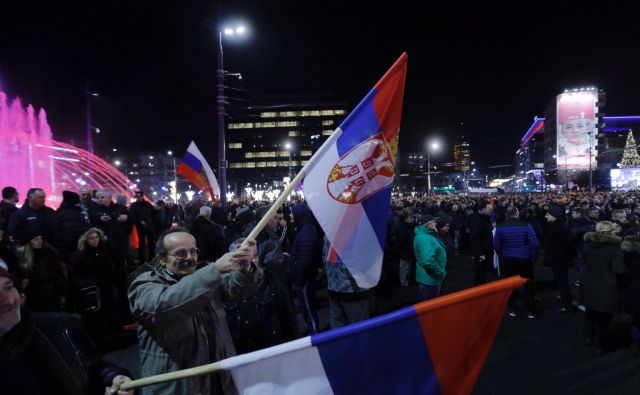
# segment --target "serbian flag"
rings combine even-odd
[[[425,394],[456,395],[471,394],[503,316],[507,301],[513,290],[527,281],[520,277],[512,277],[428,301],[362,322],[261,350],[219,361],[220,368],[231,372],[239,393],[244,395],[287,394]]]
[[[393,183],[408,55],[404,52],[395,63],[320,148],[305,167],[304,196],[330,242],[335,255],[344,263],[360,287],[371,288],[378,283],[381,272],[387,224],[390,213],[391,188]]]
[[[220,189],[216,178],[211,168],[193,141],[192,140],[183,158],[177,169],[177,173],[191,182],[199,189],[208,193],[213,200],[220,196]]]

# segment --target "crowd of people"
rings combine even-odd
[[[0,374],[15,372],[17,359],[34,370],[37,364],[24,355],[12,351],[23,325],[44,329],[54,317],[80,317],[82,324],[75,332],[86,334],[97,354],[107,351],[106,337],[136,327],[143,377],[197,366],[370,318],[378,313],[375,289],[362,289],[334,253],[317,220],[303,201],[286,203],[270,218],[255,240],[246,237],[267,213],[271,203],[233,200],[227,208],[197,199],[185,205],[150,201],[141,190],[136,192],[133,204],[107,190],[64,191],[62,202],[57,210],[47,207],[45,191],[32,187],[19,208],[20,196],[14,187],[4,187],[0,207],[0,277],[3,287],[0,307],[0,331]],[[537,317],[534,269],[538,262],[551,268],[559,293],[558,313],[573,313],[577,306],[585,308],[584,341],[602,353],[613,314],[623,311],[631,317],[632,350],[637,354],[640,344],[640,193],[505,194],[490,196],[448,195],[394,195],[391,204],[381,283],[378,287],[397,286],[415,294],[411,304],[440,296],[446,286],[448,269],[458,255],[470,255],[475,265],[471,286],[485,283],[496,269],[503,278],[518,274],[530,281],[509,299],[507,314],[512,317],[523,314],[532,319]],[[235,393],[231,376],[219,373],[150,386],[142,392],[174,394]],[[118,384],[132,375],[109,364],[91,364],[111,373],[77,383],[78,389],[100,384],[115,389]],[[328,322],[319,321],[317,291],[326,287],[328,295]],[[569,282],[569,272],[579,271],[579,299],[575,301]],[[52,382],[46,377],[32,386]],[[18,374],[16,385],[26,379]],[[42,387],[29,393],[42,393]]]
[[[538,262],[552,269],[553,278],[559,292],[557,309],[559,313],[574,312],[578,308],[585,311],[583,334],[585,345],[594,346],[599,354],[606,348],[606,335],[615,313],[631,316],[632,352],[638,356],[640,341],[640,193],[631,192],[506,194],[478,197],[450,195],[435,197],[414,196],[394,199],[395,234],[404,254],[413,228],[413,249],[419,301],[439,296],[446,277],[446,268],[452,257],[460,253],[467,253],[474,258],[473,286],[485,283],[489,272],[497,269],[502,277],[519,275],[529,280],[519,293],[514,292],[508,302],[507,314],[512,317],[523,314],[532,319],[536,319],[536,297],[534,291],[534,268]],[[400,270],[401,283],[406,286],[407,267],[411,267],[409,257],[401,257]],[[579,280],[575,283],[579,291],[575,300],[569,282],[569,270],[577,272]]]

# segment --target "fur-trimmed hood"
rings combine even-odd
[[[613,245],[622,243],[622,238],[617,236],[594,232],[589,232],[584,235],[584,241],[588,243],[612,244]]]
[[[640,253],[640,236],[627,236],[622,242],[621,247],[623,251],[627,252],[631,252]]]

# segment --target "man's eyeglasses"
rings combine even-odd
[[[200,249],[198,248],[192,248],[188,250],[186,249],[179,249],[177,250],[171,254],[167,254],[167,255],[177,257],[175,258],[181,259],[185,259],[190,255],[196,256],[200,253]]]

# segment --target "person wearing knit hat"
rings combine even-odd
[[[71,191],[65,190],[62,192],[63,198],[62,204],[73,205],[81,204],[80,203],[80,196],[76,193]]]
[[[82,234],[89,228],[89,223],[83,213],[80,204],[81,200],[79,195],[74,192],[65,190],[63,193],[63,200],[58,210],[54,215],[52,222],[52,244],[60,254],[62,260],[67,261],[69,256],[76,251],[77,241]]]
[[[624,254],[621,248],[622,238],[614,235],[614,223],[607,221],[602,221],[596,224],[595,232],[587,232],[584,237],[583,255],[585,268],[581,274],[580,287],[583,304],[586,308],[585,314],[584,337],[585,344],[594,345],[599,355],[603,352],[605,335],[614,314],[619,308],[619,291],[618,278],[625,270]]]
[[[544,261],[544,265],[552,268],[554,278],[561,295],[562,303],[558,311],[561,312],[574,311],[573,300],[568,281],[568,268],[573,265],[573,259],[576,255],[577,249],[570,229],[564,220],[563,209],[559,206],[555,205],[549,207],[545,216],[546,219],[549,224],[545,237],[546,243]]]

